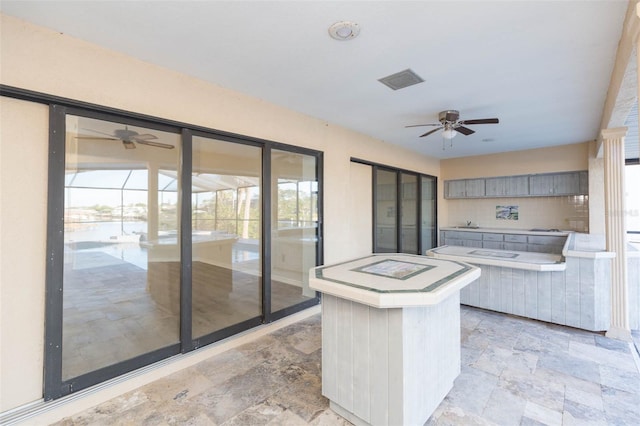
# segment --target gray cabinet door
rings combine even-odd
[[[504,249],[506,250],[523,251],[527,251],[527,243],[517,242],[504,242]]]
[[[445,182],[445,194],[446,198],[464,198],[466,195],[466,184],[465,180],[451,180]]]
[[[507,178],[507,182],[506,193],[507,196],[525,196],[529,195],[529,176],[511,176]]]
[[[507,196],[508,177],[497,177],[493,178],[489,178],[485,179],[485,195],[488,197],[500,197]]]
[[[553,176],[553,195],[572,195],[579,194],[580,190],[580,176],[578,171],[574,173],[567,173],[557,174]]]
[[[483,233],[481,238],[485,241],[503,241],[503,238],[504,234],[500,233]]]
[[[526,174],[522,176],[511,176],[488,178],[485,179],[485,189],[486,187],[485,195],[488,197],[504,197],[527,196],[529,195],[529,178]]]
[[[505,234],[504,237],[504,242],[522,243],[526,243],[527,241],[527,235],[519,234]]]
[[[485,179],[462,179],[460,180],[455,180],[445,181],[445,198],[464,198],[485,197]]]
[[[530,195],[545,196],[579,195],[588,193],[588,172],[569,172],[567,173],[544,174],[538,175],[532,175],[529,177],[530,191]]]
[[[485,179],[469,179],[465,181],[466,197],[485,197]]]
[[[579,172],[579,195],[588,195],[589,191],[589,185],[588,172],[586,171],[581,171],[583,172]]]
[[[588,172],[584,171],[551,173],[541,174],[494,177],[473,179],[462,179],[445,181],[445,198],[472,198],[497,197],[557,196],[570,195],[588,195]]]
[[[545,174],[541,175],[530,175],[529,180],[530,195],[547,196],[554,195],[554,176],[550,174]]]

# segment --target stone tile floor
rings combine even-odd
[[[428,421],[428,425],[640,425],[640,374],[629,344],[607,338],[600,334],[524,319],[463,306],[461,315],[462,371],[453,388]],[[350,425],[331,411],[325,398],[321,396],[321,327],[319,314],[243,345],[57,423],[62,425]]]

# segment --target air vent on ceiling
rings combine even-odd
[[[401,89],[407,87],[423,82],[424,80],[416,74],[410,69],[407,69],[399,72],[377,80],[394,90]]]

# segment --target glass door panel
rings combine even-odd
[[[180,135],[113,122],[71,115],[66,115],[64,213],[63,316],[62,379],[67,380],[179,342],[179,251],[177,241],[179,225],[177,185],[171,188],[158,185],[164,180],[176,181],[180,154]]]
[[[418,177],[415,175],[403,173],[401,175],[401,253],[418,254],[417,223],[417,211],[418,207],[417,198],[417,187]]]
[[[271,311],[275,312],[316,297],[315,291],[309,288],[308,274],[310,268],[316,266],[318,239],[318,189],[317,160],[315,156],[276,150],[272,150],[271,160],[272,174],[271,188],[272,216],[271,293]]]
[[[389,171],[377,168],[375,174],[375,244],[374,251],[377,253],[397,253],[397,238],[397,173],[393,171]]]
[[[262,148],[195,136],[193,141],[192,194],[192,332],[194,339],[262,315],[261,293],[262,272],[261,267],[261,164]]]
[[[421,176],[421,222],[420,226],[421,230],[420,234],[422,254],[425,254],[426,250],[435,247],[437,243],[436,234],[436,178],[433,177]]]

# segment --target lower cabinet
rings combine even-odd
[[[544,235],[510,234],[463,231],[454,231],[446,230],[441,232],[441,245],[484,248],[489,249],[498,249],[544,253],[561,254],[567,237],[566,236]]]
[[[487,265],[475,265],[482,269],[481,277],[464,288],[460,291],[461,304],[487,309],[592,331],[608,330],[610,323],[610,258],[582,258],[566,257],[566,271],[534,271]]]

